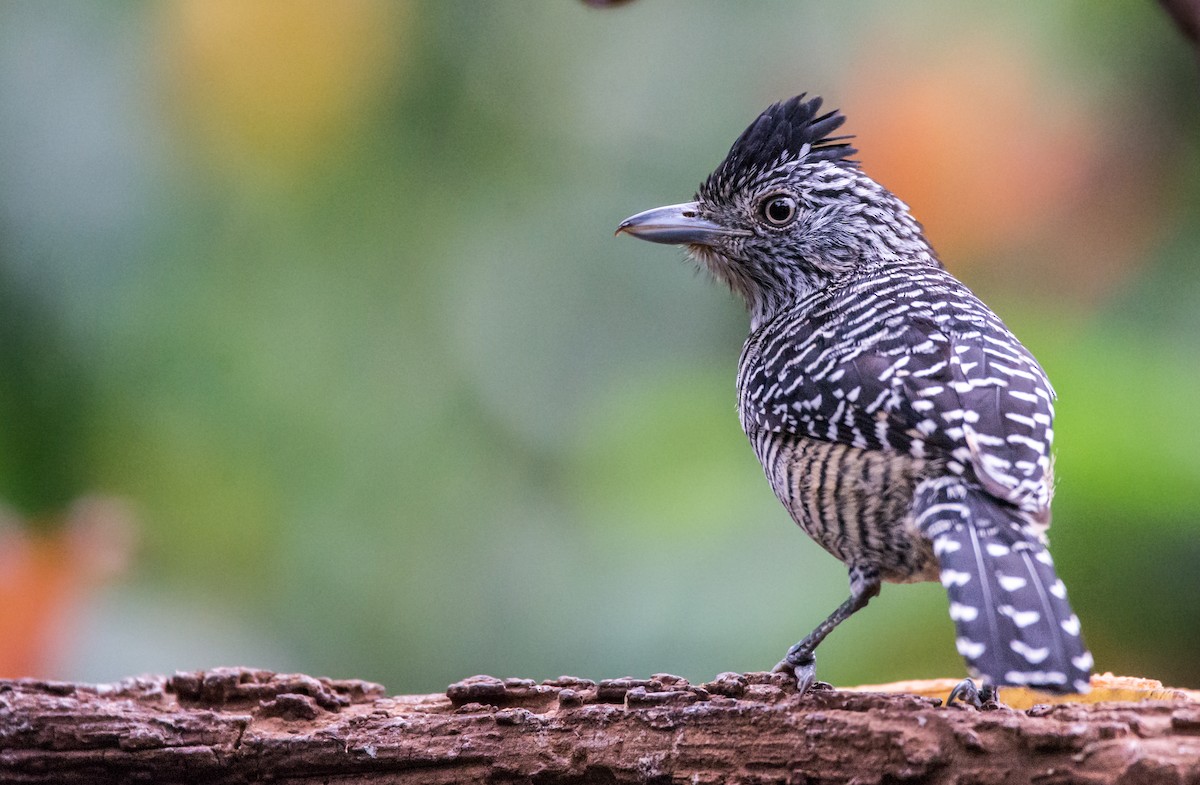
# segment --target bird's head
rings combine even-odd
[[[744,298],[757,324],[789,303],[874,261],[927,258],[933,265],[937,263],[905,205],[863,173],[851,156],[856,153],[847,136],[832,136],[846,119],[837,110],[820,113],[821,98],[800,96],[770,106],[741,134],[717,169],[705,180],[692,202],[652,209],[627,218],[617,230],[645,240],[685,246],[692,256]]]

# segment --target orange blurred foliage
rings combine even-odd
[[[76,605],[93,586],[124,571],[132,558],[137,534],[132,515],[123,502],[108,498],[85,498],[68,510],[63,524],[41,533],[32,532],[10,514],[0,519],[0,678],[43,677],[52,675],[69,629]]]
[[[1038,281],[1037,291],[1046,297],[1091,305],[1101,300],[1143,265],[1160,223],[1163,201],[1154,188],[1164,164],[1161,145],[1152,142],[1153,130],[1138,124],[1136,107],[1091,107],[1084,97],[1050,83],[1031,52],[998,35],[973,30],[957,44],[920,55],[895,56],[903,43],[891,40],[866,48],[871,55],[850,78],[844,105],[866,170],[909,204],[944,261],[955,270],[979,261],[1004,262],[1003,281]]]

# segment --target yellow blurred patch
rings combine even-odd
[[[372,0],[185,0],[163,6],[159,39],[170,101],[181,116],[183,133],[205,148],[219,165],[240,169],[247,166],[287,176],[345,142],[385,81],[395,77],[410,5]]]
[[[1054,695],[1024,688],[1000,688],[1000,701],[1008,707],[1019,710],[1026,710],[1040,704],[1072,703],[1131,702],[1157,700],[1200,701],[1200,691],[1166,688],[1159,681],[1137,677],[1115,676],[1111,673],[1091,675],[1091,692],[1084,695]],[[853,691],[914,694],[924,697],[945,699],[960,680],[947,678],[897,682],[879,685],[866,685],[844,688]]]

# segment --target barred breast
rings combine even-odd
[[[937,562],[928,539],[918,534],[910,515],[914,489],[922,479],[945,472],[941,461],[857,448],[849,445],[764,431],[751,438],[773,491],[805,533],[846,565],[875,567],[883,579],[894,583],[937,579]]]

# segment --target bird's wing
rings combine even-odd
[[[1039,364],[997,320],[987,326],[973,322],[940,325],[930,318],[910,316],[860,342],[847,340],[844,328],[824,334],[818,326],[800,335],[794,329],[789,339],[760,346],[753,356],[743,356],[741,395],[743,419],[747,429],[765,429],[871,449],[891,450],[946,459],[952,471],[973,476],[990,493],[1033,514],[1036,519],[1048,520],[1052,478],[1050,447],[1052,438],[1053,392]]]

